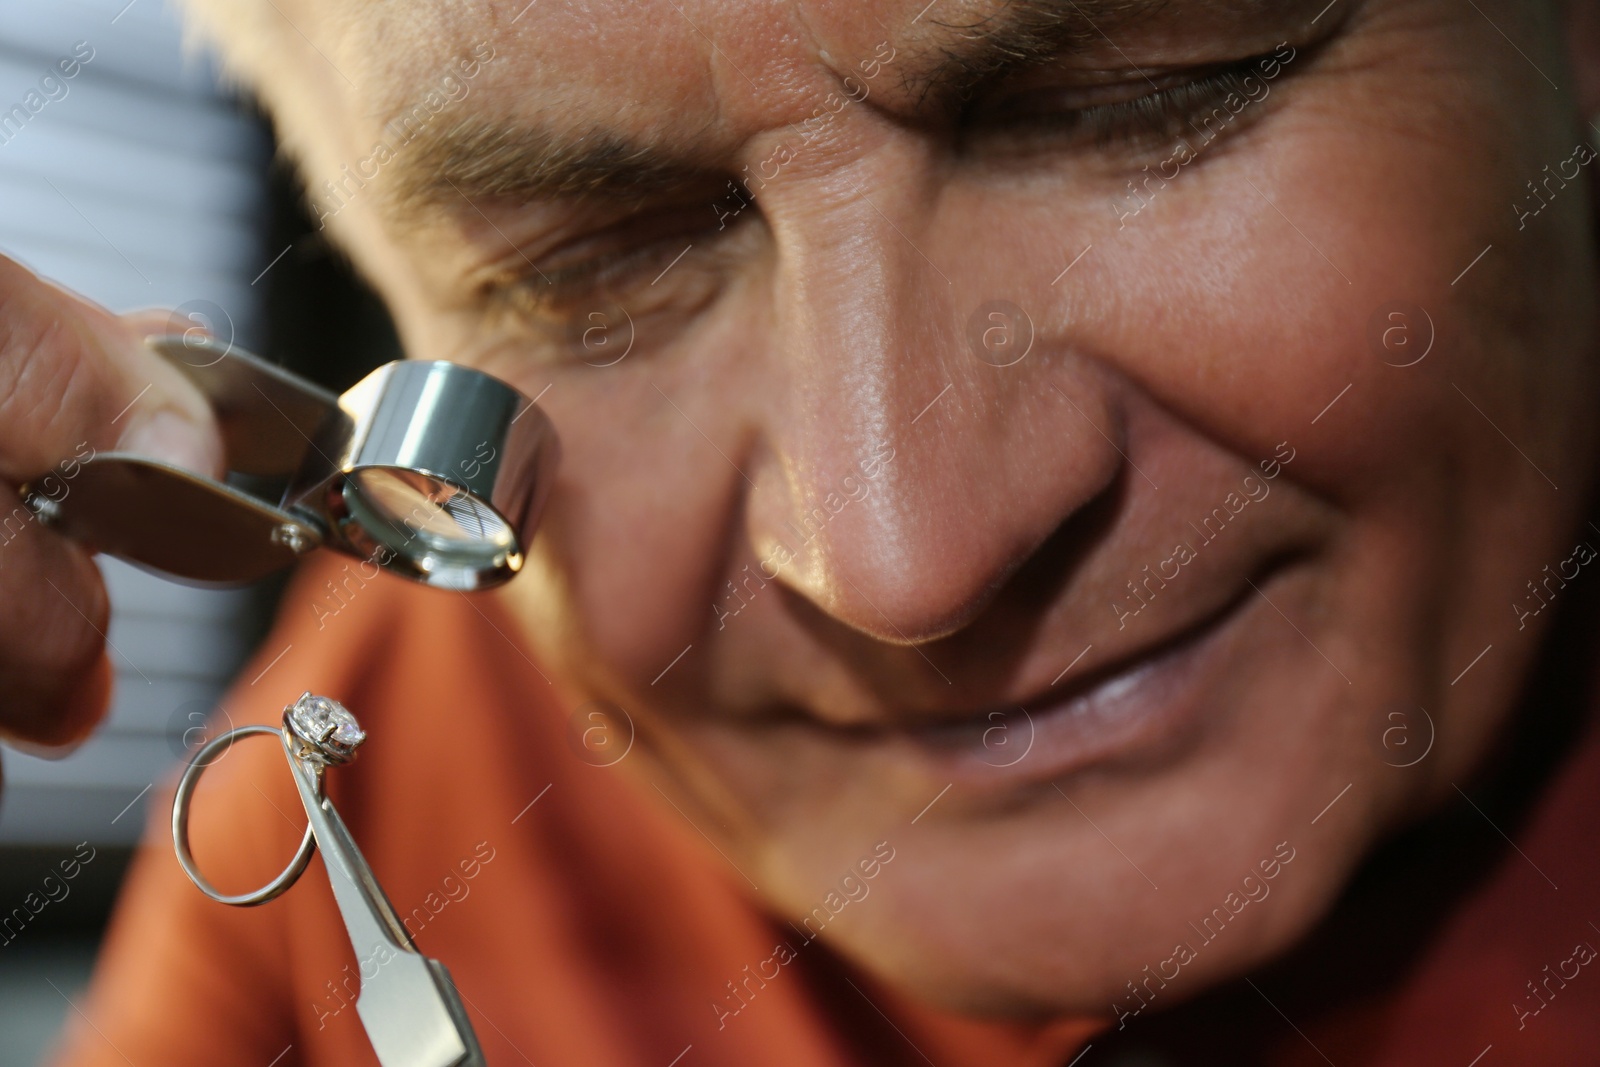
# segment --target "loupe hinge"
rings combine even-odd
[[[297,556],[303,555],[318,547],[320,539],[310,534],[306,525],[286,522],[281,523],[272,530],[269,538],[272,543],[287,548]]]
[[[21,490],[21,502],[42,525],[54,527],[61,517],[61,508],[58,501],[28,486],[23,486]]]

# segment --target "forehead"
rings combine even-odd
[[[629,193],[681,182],[684,174],[736,168],[738,154],[763,132],[793,130],[852,97],[901,121],[921,122],[954,113],[971,93],[1005,72],[1052,58],[1119,73],[1240,57],[1291,37],[1322,0],[677,0],[519,0],[474,4],[393,0],[349,0],[324,6],[302,0],[292,16],[304,62],[268,79],[310,75],[322,84],[296,86],[292,93],[311,104],[294,117],[292,139],[324,141],[320,170],[337,171],[339,158],[357,159],[369,177],[372,145],[396,145],[392,164],[385,148],[380,200],[397,220],[413,218],[411,208],[461,202],[463,187],[525,201],[612,188]]]
[[[337,36],[341,67],[351,71],[368,117],[382,122],[409,108],[463,57],[477,51],[494,55],[472,88],[487,97],[476,106],[545,117],[602,111],[611,122],[642,127],[667,121],[703,120],[733,101],[763,109],[809,80],[820,55],[834,50],[847,65],[917,15],[916,0],[903,2],[792,4],[690,0],[517,0],[470,5],[385,0],[379,4],[342,5],[329,27]]]
[[[860,76],[859,63],[892,47],[896,56],[895,76],[872,89],[886,105],[897,92],[914,102],[927,92],[920,76],[963,53],[966,44],[1004,33],[1003,49],[1018,53],[1064,43],[1117,54],[1119,33],[1162,34],[1180,52],[1185,34],[1248,26],[1264,15],[1278,14],[1280,23],[1307,10],[1312,0],[796,0],[503,0],[469,5],[430,0],[352,0],[330,4],[302,0],[293,20],[342,73],[343,91],[368,122],[380,124],[408,110],[452,72],[457,58],[487,48],[495,57],[474,81],[475,109],[584,122],[603,117],[608,124],[636,128],[738,125],[756,115],[765,124],[791,121],[846,76]]]

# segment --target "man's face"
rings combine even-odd
[[[285,31],[281,71],[264,79],[329,225],[386,293],[412,356],[469,361],[539,397],[562,437],[564,461],[526,574],[506,591],[583,744],[632,727],[639,742],[613,772],[642,771],[779,912],[911,990],[951,1006],[1009,1012],[1135,1007],[1125,985],[1158,968],[1184,995],[1279,951],[1319,916],[1374,838],[1447,795],[1486,755],[1548,616],[1527,586],[1570,557],[1596,445],[1580,413],[1596,398],[1583,134],[1554,83],[1567,77],[1550,17],[1529,4],[1414,0],[1198,3],[799,0],[792,3],[507,1],[473,10],[285,8],[320,53]],[[866,898],[837,909],[841,882],[881,841],[894,851]]]

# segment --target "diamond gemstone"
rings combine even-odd
[[[327,697],[306,693],[289,709],[287,717],[289,724],[298,736],[336,759],[347,759],[353,756],[355,749],[364,741],[366,736],[353,714],[336,701]]]

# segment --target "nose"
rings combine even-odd
[[[935,190],[906,185],[916,162],[882,150],[849,172],[809,179],[837,186],[826,191],[794,189],[794,200],[825,216],[784,220],[785,200],[768,208],[777,245],[774,308],[777,364],[785,369],[787,390],[767,413],[764,450],[747,510],[748,535],[768,577],[784,583],[838,622],[888,644],[922,644],[959,631],[978,617],[1010,577],[1063,522],[1109,487],[1120,471],[1120,418],[1110,383],[1073,349],[1071,331],[1051,309],[1049,296],[1018,285],[1014,302],[977,250],[955,247],[962,223],[941,218]]]

